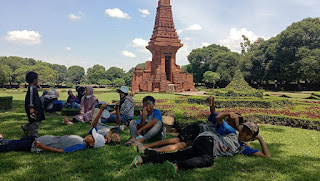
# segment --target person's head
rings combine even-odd
[[[84,94],[85,88],[81,86],[76,89],[78,94],[78,98],[79,96],[81,98]]]
[[[89,96],[93,95],[93,87],[91,86],[86,86],[84,93],[85,96]]]
[[[122,86],[121,88],[116,90],[117,94],[118,92],[121,99],[122,98],[128,95],[128,92],[129,90],[127,86]]]
[[[253,140],[259,133],[259,129],[258,125],[254,124],[256,123],[250,122],[246,122],[242,124],[241,124],[239,132],[239,136],[238,136],[240,140],[240,141],[245,142],[247,142]]]
[[[28,72],[26,75],[26,81],[28,84],[37,86],[38,84],[38,74],[35,72]]]
[[[74,95],[73,94],[72,90],[68,90],[68,95],[70,96]]]
[[[146,96],[145,98],[144,96],[142,103],[143,103],[143,107],[146,108],[148,113],[151,113],[152,112],[155,105],[155,99],[151,96]]]
[[[96,132],[96,129],[92,129],[92,134],[85,137],[85,140],[84,140],[87,147],[92,148],[99,148],[104,146],[105,145],[105,141],[104,137],[100,134]]]
[[[106,144],[111,145],[113,145],[120,144],[121,140],[120,135],[117,133],[111,133],[111,135],[109,134],[106,135],[105,140]]]

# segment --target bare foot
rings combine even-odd
[[[130,140],[126,142],[125,145],[125,146],[129,146],[133,144],[133,143],[137,141],[135,137],[133,137],[129,139]]]
[[[73,122],[72,122],[68,120],[64,120],[63,123],[67,125],[73,125]]]

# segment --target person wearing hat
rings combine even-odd
[[[0,152],[23,151],[39,152],[44,151],[54,152],[61,153],[66,153],[83,150],[87,148],[99,148],[105,146],[105,138],[101,134],[97,133],[96,129],[93,129],[91,134],[83,138],[79,136],[75,135],[58,136],[46,135],[42,136],[38,138],[30,136],[23,138],[19,140],[12,140],[2,139],[0,142]]]
[[[270,158],[270,154],[266,144],[260,134],[259,136],[259,126],[251,122],[246,122],[240,125],[239,136],[236,132],[236,130],[226,123],[225,119],[230,116],[230,113],[224,113],[219,115],[215,114],[211,114],[208,119],[212,123],[212,127],[207,127],[208,130],[206,130],[197,137],[192,144],[192,147],[185,150],[172,153],[161,154],[154,151],[145,152],[145,156],[136,156],[132,162],[130,167],[134,167],[139,164],[154,163],[164,163],[166,171],[174,177],[176,176],[178,170],[184,170],[208,167],[213,166],[215,157],[236,156],[234,155],[241,154]],[[246,145],[246,142],[255,140],[259,140],[262,151],[255,149],[253,149]],[[209,107],[213,106],[211,103]]]
[[[122,86],[121,88],[116,90],[117,93],[119,93],[120,99],[120,104],[119,106],[121,123],[124,124],[128,121],[133,119],[134,117],[134,111],[135,103],[132,97],[128,93],[129,90],[127,86]],[[116,123],[117,118],[116,113],[115,111],[114,111],[110,113],[110,117],[106,120],[102,120],[103,122],[112,123]]]

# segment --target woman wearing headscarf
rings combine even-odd
[[[74,117],[72,120],[65,118],[64,123],[67,124],[72,124],[75,122],[87,122],[91,121],[93,112],[95,108],[95,106],[99,103],[98,98],[93,95],[93,87],[89,86],[88,85],[85,89],[85,95],[82,97],[81,102],[80,110],[80,114]]]

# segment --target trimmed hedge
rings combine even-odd
[[[12,109],[12,107],[13,97],[11,96],[7,97],[0,97],[0,111],[4,110],[8,110]]]
[[[269,124],[281,126],[287,126],[291,127],[307,129],[320,131],[320,121],[315,121],[306,119],[286,117],[282,116],[272,115],[263,115],[257,114],[259,115],[244,115],[244,117],[245,119],[254,121],[258,123],[265,124]]]
[[[216,91],[213,93],[217,96],[228,97],[257,97],[262,98],[263,96],[263,91],[254,91],[242,92],[230,90],[226,92],[220,91]]]
[[[61,115],[64,116],[74,116],[79,114],[80,113],[80,109],[74,109],[68,108],[64,108],[63,110],[62,108]]]
[[[221,108],[240,107],[252,107],[257,108],[255,107],[263,108],[278,107],[289,106],[293,105],[292,101],[288,100],[282,100],[262,99],[258,99],[254,100],[246,99],[230,99],[226,100],[219,99],[215,100],[216,109],[217,108]],[[202,98],[188,98],[188,100],[187,100],[189,104],[193,104],[208,105],[208,101],[206,99]]]
[[[315,121],[307,119],[301,119],[288,117],[273,115],[263,115],[258,114],[254,115],[244,115],[244,119],[247,120],[253,121],[262,124],[268,124],[280,126],[284,126],[298,128],[320,131],[320,121]],[[179,119],[175,119],[174,126],[178,132],[179,132],[188,125],[194,123],[204,124],[209,123],[205,120],[199,120],[191,119],[177,118]]]

